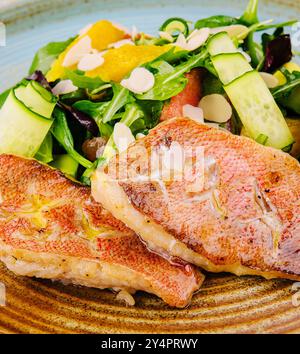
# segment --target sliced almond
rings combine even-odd
[[[203,111],[200,107],[196,107],[189,104],[183,106],[183,116],[186,117],[187,117],[198,122],[199,123],[204,123],[204,120]]]
[[[93,54],[87,54],[82,57],[78,64],[77,68],[82,71],[88,71],[93,70],[100,66],[104,63],[104,59],[102,55],[99,53],[95,53]]]
[[[63,67],[69,67],[78,63],[84,55],[89,54],[92,50],[91,41],[90,37],[86,36],[85,36],[77,42],[67,53],[64,59],[63,63]]]
[[[138,28],[136,26],[132,26],[131,31],[131,39],[134,41],[137,37],[139,33]]]
[[[52,92],[53,94],[59,96],[57,95],[67,94],[75,91],[78,89],[73,83],[71,80],[62,80],[53,87]]]
[[[279,84],[279,80],[273,75],[265,72],[261,72],[259,73],[265,82],[268,88],[274,88],[278,86]]]
[[[172,43],[174,40],[174,39],[170,33],[162,31],[159,31],[160,38],[165,39],[163,40],[167,40],[167,41]]]
[[[135,43],[130,39],[125,39],[118,41],[110,44],[108,47],[109,48],[119,48],[125,45],[135,45]]]
[[[232,114],[232,108],[231,106],[226,99],[222,95],[218,94],[213,94],[205,96],[200,100],[199,107],[202,108],[204,116],[205,119],[214,122],[218,123],[222,123],[226,122],[231,118]]]
[[[148,70],[144,68],[135,68],[131,73],[130,77],[121,81],[121,85],[131,91],[137,94],[141,94],[146,92],[148,91],[153,87],[155,83],[155,79],[153,74]]]
[[[187,42],[186,38],[185,37],[181,32],[177,38],[178,39],[174,42],[174,46],[175,45],[185,50],[186,50]]]
[[[202,28],[199,30],[197,30],[192,33],[188,38],[187,41],[187,45],[186,49],[190,51],[194,50],[198,48],[204,44],[207,40],[209,36],[210,32],[209,28]]]
[[[126,150],[131,143],[135,141],[135,139],[129,127],[128,127],[123,123],[116,123],[114,127],[113,136],[114,142],[117,148],[120,153]]]
[[[209,28],[201,28],[203,29],[195,30],[194,30],[186,39],[182,33],[178,36],[176,42],[173,44],[185,50],[192,51],[198,48],[204,44],[208,38],[210,33],[210,32]]]
[[[231,38],[238,37],[240,38],[238,39],[245,39],[247,36],[249,32],[248,27],[241,25],[237,24],[239,25],[234,25],[219,27],[210,29],[210,33],[213,34],[215,34],[221,32],[227,32],[228,34]]]

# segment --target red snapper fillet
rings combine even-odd
[[[231,272],[238,275],[247,274],[261,275],[267,278],[277,277],[295,279],[300,279],[300,169],[299,162],[284,152],[268,147],[263,146],[248,138],[233,135],[223,130],[209,127],[186,118],[175,118],[162,123],[152,130],[149,135],[129,146],[128,151],[114,157],[105,168],[96,172],[93,178],[92,187],[92,195],[116,217],[137,233],[151,248],[180,258],[213,272]],[[197,168],[191,169],[187,179],[146,178],[153,152],[168,151],[175,143],[183,147],[183,151],[202,149],[202,170]],[[115,173],[123,162],[127,166],[129,178],[120,178]],[[196,157],[192,154],[191,161]]]
[[[194,267],[187,264],[173,265],[161,257],[149,251],[136,235],[121,222],[116,219],[91,197],[90,189],[68,179],[59,172],[34,160],[10,155],[0,155],[0,259],[12,271],[17,274],[65,281],[90,287],[103,288],[124,289],[131,293],[138,289],[156,294],[171,306],[183,307],[188,304],[194,291],[198,290],[203,280],[203,276]]]

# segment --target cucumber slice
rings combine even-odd
[[[51,166],[56,168],[63,172],[65,174],[70,176],[74,178],[76,178],[76,174],[79,166],[78,162],[74,160],[71,156],[67,154],[62,154],[64,155],[57,155],[54,157],[54,161],[50,164]]]
[[[255,140],[260,140],[261,136],[269,137],[264,144],[280,149],[282,149],[294,143],[293,137],[281,112],[268,88],[258,72],[254,70],[246,73],[229,84],[223,87],[224,88],[233,105],[238,113],[241,120],[248,134]]]
[[[181,33],[185,36],[187,36],[189,32],[189,27],[187,23],[184,19],[180,18],[171,18],[166,21],[163,24],[160,28],[160,31],[166,32],[170,34],[172,36],[177,36]]]
[[[220,54],[229,53],[233,53],[237,52],[237,49],[232,40],[226,32],[220,32],[211,37],[208,42],[207,47],[208,51],[211,56],[214,56]]]
[[[53,122],[51,119],[47,119],[33,112],[20,101],[16,98],[15,91],[16,90],[12,89],[0,111],[0,153],[10,153],[28,157],[32,157],[36,154],[45,138]],[[40,98],[41,102],[46,102],[41,98]]]
[[[54,108],[57,101],[54,95],[53,95],[38,83],[34,81],[31,81],[26,85],[23,83],[16,87],[15,92],[17,99],[23,102],[25,106],[31,110],[31,111],[36,113],[48,119],[50,119]]]
[[[227,53],[225,54],[220,54],[212,57],[211,59],[214,66],[222,83],[226,85],[235,79],[241,76],[247,72],[253,70],[250,64],[246,61],[244,56],[240,53]]]

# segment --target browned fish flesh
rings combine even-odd
[[[0,155],[0,258],[10,270],[17,274],[66,281],[76,284],[98,288],[124,289],[130,293],[141,290],[156,294],[171,306],[183,307],[188,304],[194,291],[198,290],[203,280],[201,273],[188,263],[173,265],[158,255],[149,251],[136,235],[121,222],[116,219],[91,197],[90,189],[66,178],[59,172],[34,160],[10,155]]]
[[[149,246],[157,251],[163,251],[197,265],[211,272],[231,272],[238,275],[247,274],[261,275],[267,278],[278,278],[300,279],[300,167],[299,162],[286,153],[272,148],[263,146],[248,138],[234,135],[224,130],[210,127],[186,118],[175,118],[162,123],[152,130],[149,135],[129,146],[127,151],[113,158],[105,169],[98,170],[93,177],[92,194],[104,207],[138,234]],[[183,147],[183,151],[202,149],[202,169],[195,168],[191,169],[187,179],[158,180],[145,178],[149,170],[150,159],[154,151],[167,150],[175,143]],[[121,177],[114,171],[125,171],[121,165],[125,163],[129,172]],[[191,162],[195,157],[192,152]]]

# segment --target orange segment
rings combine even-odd
[[[107,81],[112,81],[119,82],[135,68],[141,65],[153,60],[164,53],[170,49],[169,45],[164,46],[146,45],[136,46],[127,44],[115,49],[110,50],[103,56],[105,60],[104,64],[97,68],[91,71],[86,72],[86,76],[93,77],[101,77],[102,80]]]
[[[125,32],[122,30],[116,27],[110,22],[106,20],[101,20],[96,23],[83,35],[79,36],[69,45],[65,51],[61,53],[57,59],[55,60],[46,76],[47,80],[51,82],[64,77],[65,70],[62,64],[66,55],[71,48],[81,39],[85,36],[90,36],[92,44],[92,48],[101,51],[107,48],[109,44],[119,41],[125,37]],[[76,68],[76,64],[68,68],[74,71]]]

